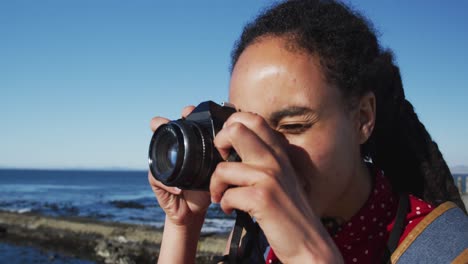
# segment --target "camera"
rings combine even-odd
[[[217,164],[223,160],[213,143],[215,136],[222,128],[224,123],[230,115],[236,111],[232,105],[225,103],[220,105],[210,101],[201,102],[186,118],[171,121],[168,123],[160,126],[154,133],[151,140],[149,148],[149,167],[152,174],[155,178],[167,186],[174,186],[182,189],[195,190],[208,190],[211,176]],[[239,160],[235,152],[231,151],[228,161]]]

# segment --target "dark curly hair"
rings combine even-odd
[[[405,99],[399,68],[395,65],[391,51],[381,47],[371,24],[365,17],[340,2],[313,0],[291,0],[276,5],[262,13],[251,23],[246,25],[240,38],[237,42],[232,53],[231,72],[242,53],[248,46],[267,36],[283,37],[288,40],[287,48],[305,51],[318,57],[323,71],[328,82],[338,87],[351,106],[362,96],[371,91],[376,95],[377,113],[376,124],[370,139],[362,147],[361,152],[364,157],[370,158],[375,165],[383,170],[397,192],[408,192],[420,197],[429,202],[437,205],[450,200],[466,211],[448,167],[438,147],[418,118],[411,103]]]

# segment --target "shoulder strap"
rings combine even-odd
[[[453,261],[462,259],[468,264],[468,254],[464,253],[468,248],[468,218],[466,214],[452,202],[447,202],[440,205],[424,218],[408,235],[405,239],[398,247],[391,257],[392,263],[449,263]]]
[[[388,240],[386,249],[384,252],[383,263],[390,263],[390,257],[397,247],[405,226],[404,223],[406,216],[408,212],[409,204],[409,198],[407,194],[400,194],[398,207],[394,226],[391,232]]]

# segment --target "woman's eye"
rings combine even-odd
[[[305,131],[306,130],[311,127],[311,124],[303,123],[292,123],[290,124],[284,124],[280,125],[278,130],[283,133],[298,134]]]

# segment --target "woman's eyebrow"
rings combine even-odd
[[[279,123],[279,121],[286,117],[298,116],[303,115],[312,115],[317,113],[312,108],[296,106],[290,106],[292,107],[287,107],[283,109],[271,113],[268,119],[271,124],[275,124],[275,125]]]

